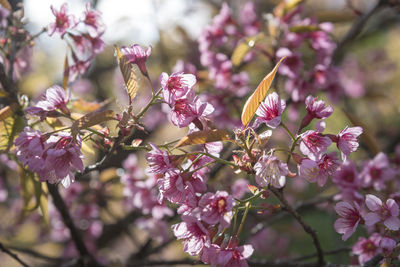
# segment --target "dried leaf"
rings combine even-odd
[[[8,96],[8,93],[1,88],[0,89],[0,97],[4,97]]]
[[[73,136],[76,136],[81,129],[85,129],[92,126],[99,124],[106,121],[114,119],[114,112],[111,110],[106,110],[102,111],[97,111],[89,113],[85,115],[79,119],[74,122],[71,128],[71,132]]]
[[[215,129],[216,130],[210,130],[198,131],[190,134],[184,137],[179,141],[175,147],[180,147],[188,145],[204,144],[206,143],[220,141],[226,141],[230,140],[230,138],[227,131]]]
[[[6,119],[12,115],[13,113],[13,112],[10,106],[7,106],[3,108],[0,111],[0,121],[2,121]]]
[[[134,69],[132,65],[121,52],[117,46],[115,46],[117,56],[121,72],[123,76],[129,98],[129,103],[131,104],[137,93],[138,89],[137,77],[135,73]]]
[[[263,79],[254,92],[248,99],[245,104],[243,109],[241,118],[242,122],[242,123],[246,128],[249,123],[257,110],[260,104],[264,99],[271,85],[276,74],[278,68],[280,64],[284,59],[286,57],[283,57],[276,65],[272,71]]]
[[[257,187],[253,185],[248,184],[248,186],[247,184],[248,188],[253,195],[256,195],[259,191],[258,187]]]
[[[67,54],[65,57],[64,64],[63,81],[62,86],[64,89],[65,90],[67,89],[69,78],[69,67]]]
[[[104,170],[100,173],[99,180],[103,183],[105,183],[110,181],[115,178],[116,178],[120,177],[118,175],[117,168],[109,168]]]
[[[73,108],[80,111],[85,112],[92,112],[101,108],[101,107],[105,105],[103,103],[91,102],[86,101],[82,99],[79,99],[73,102]]]
[[[39,207],[42,213],[43,218],[47,225],[49,224],[49,219],[48,204],[48,200],[46,195],[44,194],[42,194],[40,198]],[[46,186],[45,183],[42,183],[42,186]]]
[[[320,30],[320,28],[318,26],[314,25],[296,25],[298,26],[293,26],[288,29],[292,32],[299,33],[306,33]]]
[[[11,5],[10,4],[7,0],[0,0],[0,4],[5,8],[11,11],[12,9]]]
[[[363,139],[363,140],[368,147],[374,154],[378,154],[381,150],[379,143],[374,135],[360,118],[353,113],[347,112],[346,110],[342,110],[349,119],[354,126],[361,126],[363,129],[363,133],[360,138]]]
[[[306,1],[304,0],[288,0],[290,1],[285,1],[285,14],[290,11],[292,10],[302,3]]]
[[[265,34],[262,33],[258,34],[258,35],[246,38],[245,40],[237,45],[232,55],[231,60],[234,66],[237,66],[241,64],[246,54],[254,47],[257,42],[261,40],[264,36],[264,35]]]

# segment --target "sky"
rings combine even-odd
[[[174,0],[100,0],[97,9],[103,13],[103,19],[107,27],[104,39],[109,45],[121,39],[131,43],[140,43],[144,45],[157,42],[158,38],[158,27],[165,29],[174,24],[182,25],[194,38],[199,36],[202,28],[209,22],[210,18],[209,9],[200,2],[202,1]],[[49,6],[52,5],[57,9],[65,2],[67,1],[69,13],[79,16],[85,8],[84,1],[72,0],[25,0],[25,15],[29,22],[28,26],[33,33],[40,30],[44,26],[48,25],[54,18]],[[189,3],[191,8],[189,9]]]

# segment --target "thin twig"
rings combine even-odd
[[[318,257],[318,262],[319,266],[323,266],[324,264],[324,258],[323,251],[320,244],[319,240],[314,229],[309,226],[297,212],[288,202],[284,197],[282,193],[277,189],[273,187],[269,187],[270,191],[277,197],[282,204],[285,209],[299,222],[306,233],[310,235],[313,241]]]
[[[9,249],[18,251],[20,252],[36,258],[44,260],[58,263],[71,260],[70,258],[58,258],[49,256],[30,249],[20,247],[10,246],[9,245]]]
[[[29,267],[29,265],[27,264],[19,258],[19,256],[12,252],[8,249],[1,243],[0,244],[0,250],[7,254],[14,259],[19,262],[22,266],[27,267]]]

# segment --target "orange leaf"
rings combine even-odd
[[[6,0],[0,0],[0,4],[5,8],[11,11],[12,8],[11,7],[10,3]]]
[[[136,95],[138,90],[137,76],[136,75],[134,69],[132,65],[121,52],[119,48],[115,46],[117,57],[119,63],[120,69],[124,79],[127,91],[129,98],[129,103],[133,103],[132,102]]]
[[[224,141],[230,140],[229,136],[227,131],[223,130],[219,130],[215,129],[216,130],[210,130],[198,131],[190,134],[184,137],[179,141],[175,147],[179,147],[183,146],[190,145],[202,144],[211,142]]]
[[[63,81],[62,86],[64,89],[65,90],[67,89],[69,78],[69,66],[67,54],[65,57],[64,64]]]
[[[246,38],[245,40],[237,45],[231,57],[232,65],[237,66],[241,64],[243,60],[246,55],[255,45],[258,42],[263,38],[264,38],[264,34],[260,32],[260,34]]]
[[[280,64],[284,59],[286,57],[283,57],[276,65],[272,71],[263,79],[254,92],[248,99],[245,104],[242,113],[241,117],[242,123],[246,128],[248,125],[258,108],[260,104],[264,99],[271,85],[276,74],[278,68]]]
[[[7,106],[1,109],[0,112],[0,121],[2,121],[6,119],[11,116],[16,109],[17,107],[18,106],[14,103],[9,106]]]
[[[73,123],[71,128],[71,132],[73,136],[77,135],[80,129],[84,129],[106,121],[114,119],[114,112],[111,110],[105,110],[103,111],[97,111],[89,113],[80,118]]]

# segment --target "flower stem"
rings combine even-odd
[[[252,203],[248,202],[246,204],[244,213],[236,235],[238,239],[239,237],[241,232],[244,226],[244,223],[247,217],[247,215],[251,206],[251,204]]]
[[[292,139],[294,142],[296,139],[289,129],[288,128],[283,122],[281,122],[281,126],[285,129]]]
[[[162,90],[162,88],[161,88],[156,92],[158,93],[153,94],[152,98],[149,102],[141,111],[136,117],[136,120],[138,120],[145,115],[145,114],[150,107],[158,97]]]

